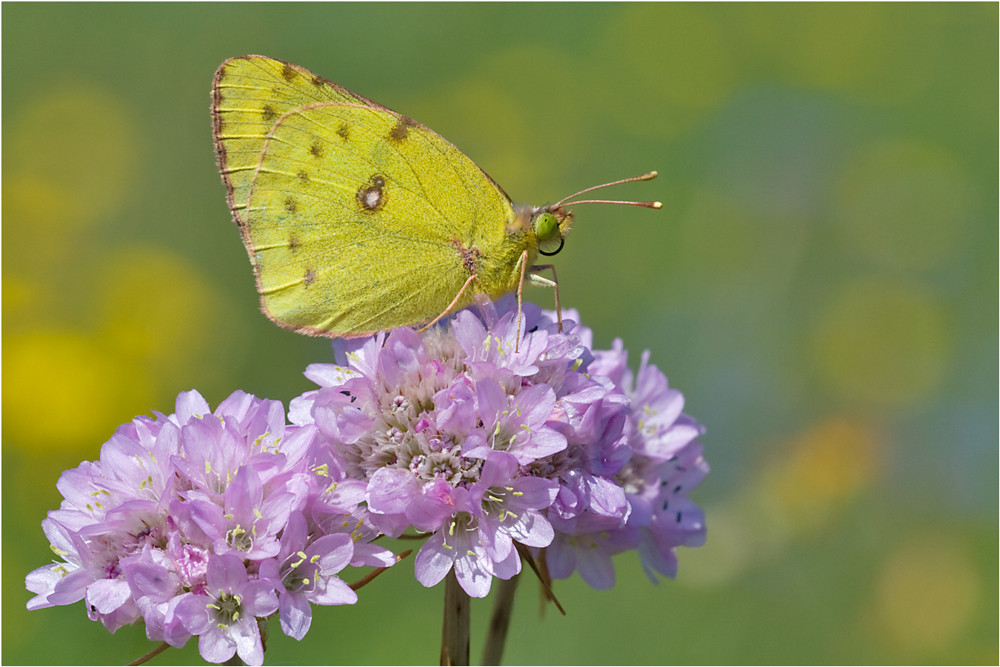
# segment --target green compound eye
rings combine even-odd
[[[543,242],[548,241],[558,234],[558,222],[554,214],[550,212],[545,212],[536,217],[534,225],[534,232],[539,242]]]
[[[533,228],[539,247],[540,254],[547,256],[555,255],[562,249],[563,241],[556,216],[550,212],[545,212],[538,215],[533,222]]]

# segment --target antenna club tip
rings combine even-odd
[[[651,202],[651,208],[656,209],[661,209],[663,205],[662,206],[662,202],[658,201],[653,201],[655,202]]]
[[[657,177],[658,175],[658,171],[654,170],[653,170],[641,176],[642,180],[651,180]]]

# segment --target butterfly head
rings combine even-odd
[[[629,182],[650,180],[656,177],[657,172],[653,171],[642,175],[599,185],[584,189],[553,204],[537,208],[532,208],[522,211],[523,219],[530,220],[530,227],[536,241],[539,253],[546,256],[556,255],[561,249],[573,223],[573,213],[565,207],[572,205],[590,203],[607,203],[639,206],[657,209],[663,205],[657,201],[585,200],[569,201],[578,196],[597,189]]]
[[[536,240],[539,254],[546,256],[556,255],[563,247],[565,238],[571,229],[573,221],[573,213],[560,206],[554,205],[539,208],[532,211],[530,224]]]

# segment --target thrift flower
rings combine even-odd
[[[299,640],[305,636],[311,624],[312,612],[310,603],[329,605],[338,604],[354,604],[357,600],[357,594],[335,575],[350,563],[353,553],[353,545],[350,535],[343,533],[326,535],[310,542],[306,521],[302,513],[295,513],[290,518],[284,532],[281,549],[276,558],[265,561],[260,565],[260,578],[269,581],[278,593],[281,626],[285,634]]]
[[[120,427],[102,448],[100,459],[64,473],[57,484],[64,497],[60,508],[49,513],[42,526],[59,561],[28,574],[25,585],[37,595],[28,603],[29,610],[85,600],[88,615],[112,630],[142,620],[149,638],[181,647],[193,636],[199,636],[199,651],[207,661],[222,662],[237,654],[247,663],[260,664],[264,657],[257,622],[275,612],[281,603],[290,618],[282,618],[282,628],[300,640],[308,628],[308,615],[301,600],[317,604],[352,604],[357,597],[335,574],[354,557],[351,531],[336,530],[327,536],[318,522],[307,526],[305,515],[356,511],[357,502],[339,502],[329,490],[329,477],[342,478],[344,474],[313,453],[316,427],[287,426],[283,405],[236,391],[213,411],[199,393],[191,391],[178,396],[175,414],[140,417]],[[379,549],[368,548],[367,559],[393,564]],[[298,553],[306,553],[306,561],[292,566]]]
[[[205,590],[200,593],[190,593],[178,603],[176,613],[190,634],[199,636],[199,651],[206,660],[217,663],[225,662],[237,654],[241,660],[250,665],[261,665],[263,661],[263,649],[257,618],[265,618],[278,608],[278,600],[272,587],[267,581],[250,581],[243,560],[233,555],[212,556],[208,563]]]

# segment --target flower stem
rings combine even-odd
[[[440,665],[469,665],[470,633],[470,600],[468,595],[460,586],[453,570],[448,573],[445,579],[445,592]]]
[[[496,596],[482,659],[482,665],[500,665],[514,602],[515,593],[520,579],[519,574],[508,580],[497,580],[495,584]]]
[[[349,584],[350,588],[356,591],[369,583],[389,568],[387,567],[381,567],[374,570],[354,583]],[[397,563],[409,556],[412,552],[412,550],[406,550],[397,556],[395,562]]]
[[[165,642],[163,642],[144,655],[132,662],[127,664],[130,666],[143,664],[171,646]]]

